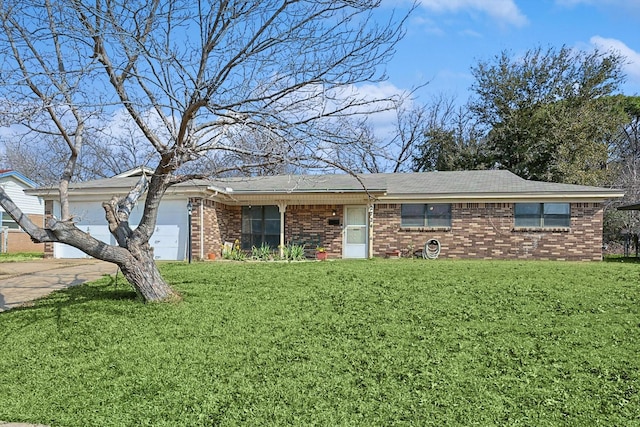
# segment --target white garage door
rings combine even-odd
[[[93,237],[108,244],[114,244],[115,240],[109,232],[108,226],[96,225],[87,225],[77,224],[77,227],[81,230],[89,234]],[[89,256],[75,247],[60,243],[54,243],[54,258],[88,258]]]
[[[155,230],[150,240],[150,244],[154,249],[154,258],[157,260],[177,260],[185,258],[183,253],[181,257],[179,251],[180,247],[179,242],[180,231],[178,225],[158,225]]]
[[[154,257],[158,260],[186,260],[186,253],[188,234],[188,217],[185,200],[163,200],[159,208],[156,228],[149,242],[154,249]],[[73,214],[83,220],[76,226],[81,230],[104,242],[112,245],[116,244],[105,223],[104,212],[99,202],[75,203],[71,205]],[[81,251],[65,244],[54,243],[54,257],[59,258],[84,258],[89,257]],[[131,213],[130,223],[134,229],[142,218],[142,207],[138,204]]]

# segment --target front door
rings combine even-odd
[[[344,245],[344,249],[343,258],[367,258],[368,231],[367,226],[367,206],[347,206],[345,209],[345,222]]]

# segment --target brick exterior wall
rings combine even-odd
[[[226,241],[234,242],[236,239],[240,239],[241,229],[241,207],[228,206],[208,199],[190,198],[193,207],[192,216],[192,258],[199,259],[201,252],[206,259],[209,252],[221,257],[223,243]]]
[[[285,214],[285,241],[297,243],[305,242],[308,251],[314,251],[317,245],[323,246],[328,254],[329,258],[342,258],[342,223],[343,207],[338,205],[300,205],[287,207]],[[338,219],[339,225],[329,225],[329,219]],[[335,210],[336,216],[332,215]]]
[[[45,200],[44,211],[45,221],[53,216],[53,200]],[[44,258],[53,258],[54,254],[54,243],[50,242],[46,242],[44,245]]]
[[[44,253],[45,245],[41,243],[34,243],[29,235],[21,229],[12,229],[7,232],[5,241],[5,236],[3,233],[0,242],[0,251],[4,253],[35,252]],[[44,215],[30,214],[28,216],[34,224],[41,226],[44,224]]]
[[[513,203],[453,203],[452,208],[452,228],[401,228],[400,204],[381,204],[375,206],[374,221],[374,256],[383,256],[388,249],[413,250],[420,249],[430,238],[438,239],[441,245],[440,257],[445,258],[521,259],[560,260],[602,260],[602,233],[603,211],[602,205],[598,203],[571,203],[571,221],[569,229],[514,229]]]
[[[375,206],[374,219],[373,256],[384,257],[388,249],[399,249],[406,254],[422,248],[427,241],[433,238],[438,239],[441,245],[440,258],[520,259],[596,261],[602,259],[602,235],[603,209],[600,203],[571,203],[571,222],[569,229],[538,229],[514,228],[513,203],[453,203],[452,208],[452,224],[450,228],[401,228],[400,204],[379,204]],[[342,258],[342,245],[343,207],[339,205],[302,205],[287,207],[285,214],[285,242],[305,242],[309,250],[318,243],[325,247],[331,258]],[[205,199],[202,203],[204,224],[200,224],[200,199],[193,199],[193,258],[200,255],[200,226],[204,232],[204,254],[211,252],[220,255],[224,241],[234,241],[241,238],[242,207],[228,206]],[[329,219],[339,219],[339,225],[329,225]]]
[[[401,228],[400,204],[376,204],[374,210],[373,235],[373,256],[383,257],[389,249],[397,249],[405,251],[421,249],[428,240],[434,238],[441,242],[440,258],[523,259],[560,260],[602,260],[602,238],[603,208],[601,203],[571,203],[571,221],[569,229],[515,229],[513,213],[514,207],[512,203],[452,203],[452,226],[448,228]],[[287,207],[285,214],[285,242],[306,242],[309,251],[318,243],[325,247],[331,258],[342,258],[343,205],[301,205]],[[192,202],[192,257],[197,260],[202,252],[206,258],[208,253],[221,254],[223,242],[241,239],[242,208],[238,206],[229,206],[206,199],[194,198]],[[21,251],[44,250],[46,259],[53,256],[53,243],[35,245],[40,249],[15,249]],[[45,220],[52,214],[53,201],[45,201]],[[25,232],[12,232],[25,238],[31,243]],[[339,225],[329,225],[329,219],[338,221]]]
[[[285,214],[285,242],[298,244],[305,243],[307,251],[313,252],[318,244],[323,245],[330,257],[337,258],[342,257],[342,206],[332,205],[301,205],[287,207]],[[241,239],[242,225],[242,206],[229,206],[208,200],[203,201],[203,212],[204,224],[200,224],[200,199],[192,199],[193,210],[192,217],[192,256],[195,260],[200,255],[200,229],[203,228],[204,254],[213,253],[217,256],[221,255],[223,243],[227,241],[232,242]],[[339,225],[329,225],[329,219],[338,219]],[[332,215],[335,209],[336,216]]]

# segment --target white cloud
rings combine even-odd
[[[441,28],[439,24],[434,21],[434,20],[423,17],[418,16],[413,18],[411,22],[417,26],[423,28],[425,33],[440,37],[445,35],[445,31]]]
[[[483,38],[483,35],[480,33],[471,29],[466,29],[461,31],[460,30],[459,34],[466,37],[477,38]]]
[[[489,1],[485,0],[420,0],[422,6],[435,12],[442,13],[454,13],[470,11],[483,13],[500,22],[519,27],[526,25],[528,21],[525,15],[519,9],[513,0],[493,0]]]
[[[353,90],[359,93],[362,98],[367,99],[383,99],[396,97],[404,95],[407,92],[403,90],[388,82],[380,82],[382,83],[370,84],[372,83],[356,86],[352,86]]]
[[[590,43],[595,46],[604,51],[611,50],[617,52],[627,58],[624,68],[623,68],[629,79],[633,80],[637,83],[640,83],[640,53],[630,48],[623,42],[616,39],[606,38],[598,36],[595,36],[590,38]]]

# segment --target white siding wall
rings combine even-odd
[[[0,181],[0,185],[17,206],[26,214],[37,214],[44,215],[44,201],[38,197],[25,194],[23,190],[30,187],[12,177],[5,177]],[[4,211],[0,206],[0,211],[4,212]]]
[[[154,255],[157,260],[186,260],[186,253],[188,234],[188,216],[186,208],[187,200],[163,200],[160,205],[156,229],[150,241],[151,246],[154,247]],[[115,239],[111,236],[105,219],[101,201],[93,202],[70,202],[70,210],[77,222],[77,227],[102,241],[109,244],[115,244]],[[54,247],[54,258],[83,258],[88,256],[77,249],[64,244],[56,243]],[[130,215],[130,224],[134,229],[142,218],[142,205],[137,205]],[[59,216],[59,203],[54,206],[54,215]]]

